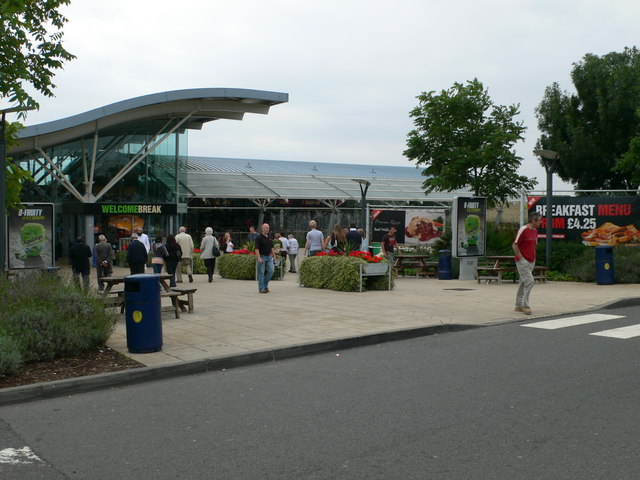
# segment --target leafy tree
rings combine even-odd
[[[448,90],[444,90],[437,94],[433,91],[419,95],[419,105],[410,112],[415,128],[408,134],[407,147],[403,155],[419,164],[427,165],[423,173],[427,178],[423,184],[426,192],[470,189],[476,196],[486,196],[489,205],[504,204],[508,199],[518,195],[521,190],[532,188],[537,181],[517,174],[522,159],[513,150],[515,143],[523,139],[522,135],[525,129],[522,123],[514,121],[514,117],[519,114],[519,105],[503,106],[495,105],[479,80],[475,79],[466,84],[456,83]]]
[[[28,86],[47,97],[52,97],[55,86],[51,81],[56,70],[62,68],[64,62],[76,58],[62,47],[62,28],[67,20],[59,11],[59,7],[70,4],[70,0],[1,0],[0,5],[0,100],[6,100],[14,107],[29,109],[39,108],[39,104],[27,91]],[[21,182],[29,176],[13,163],[8,162],[7,171],[7,206],[19,204],[19,198]],[[20,124],[8,124],[6,129],[7,143],[10,144]],[[19,117],[24,118],[26,114],[22,112]]]
[[[559,153],[560,159],[555,165],[555,171],[564,180],[572,183],[579,189],[635,189],[640,183],[640,52],[635,48],[625,48],[623,52],[611,52],[601,57],[591,54],[585,55],[581,61],[573,65],[571,77],[576,91],[573,95],[563,91],[556,82],[545,90],[544,98],[536,110],[541,135],[537,143],[538,148],[554,150]]]

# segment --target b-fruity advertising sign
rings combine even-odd
[[[8,217],[8,264],[10,269],[45,268],[54,266],[53,232],[54,212],[53,204],[33,204],[24,204],[18,210],[9,210]]]

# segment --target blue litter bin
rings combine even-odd
[[[445,249],[439,251],[438,277],[441,280],[448,280],[452,279],[452,265],[451,250]]]
[[[160,287],[157,275],[137,274],[125,277],[124,281],[126,330],[127,336],[127,347],[130,353],[149,353],[161,350],[163,343],[161,317]]]
[[[601,246],[595,247],[596,269],[596,283],[599,285],[610,285],[615,283],[615,277],[613,253],[613,247]]]

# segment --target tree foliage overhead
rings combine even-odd
[[[495,105],[481,82],[475,79],[464,84],[455,83],[452,87],[437,94],[433,91],[418,96],[419,105],[410,112],[415,128],[408,134],[407,145],[404,155],[418,164],[427,166],[423,173],[427,178],[422,185],[427,193],[438,191],[471,190],[475,195],[486,197],[489,205],[503,204],[510,198],[518,195],[522,189],[530,189],[536,184],[535,180],[517,174],[522,160],[513,149],[515,144],[523,139],[522,135],[526,129],[522,123],[514,121],[514,117],[519,114],[519,105],[504,106]]]
[[[556,173],[564,180],[572,183],[579,189],[636,189],[640,183],[640,52],[635,47],[625,48],[623,52],[611,52],[601,57],[591,54],[585,55],[581,61],[573,65],[571,76],[576,92],[572,94],[562,91],[557,82],[546,88],[542,101],[536,110],[541,135],[537,144],[538,148],[553,150],[559,153],[560,159],[555,166]]]
[[[69,4],[71,0],[3,0],[0,5],[0,98],[7,99],[14,106],[30,108],[39,108],[39,103],[26,91],[26,85],[30,86],[38,92],[49,97],[54,96],[52,91],[55,86],[52,82],[55,71],[62,68],[64,62],[76,58],[62,47],[62,28],[67,20],[59,11],[60,6]]]
[[[26,109],[36,109],[40,106],[27,90],[29,88],[48,97],[52,97],[55,86],[52,82],[55,71],[62,68],[64,62],[76,58],[62,47],[62,28],[67,20],[59,11],[60,6],[69,4],[71,0],[0,0],[0,101],[7,101],[9,105],[0,105],[0,109],[15,107]],[[6,206],[15,207],[20,204],[20,194],[22,182],[32,177],[9,160],[7,164]],[[15,134],[22,127],[18,122],[6,125],[5,133],[7,145],[11,145],[15,138]],[[23,111],[19,116],[25,118]]]

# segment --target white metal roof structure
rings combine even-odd
[[[292,161],[227,158],[190,157],[184,167],[189,170],[187,185],[190,197],[247,198],[264,200],[285,199],[314,199],[324,201],[360,200],[361,196],[360,186],[355,180],[365,180],[371,183],[367,193],[367,199],[371,201],[396,202],[450,201],[457,194],[453,193],[439,193],[426,196],[422,184],[426,178],[422,175],[423,169],[409,166],[386,166]]]

